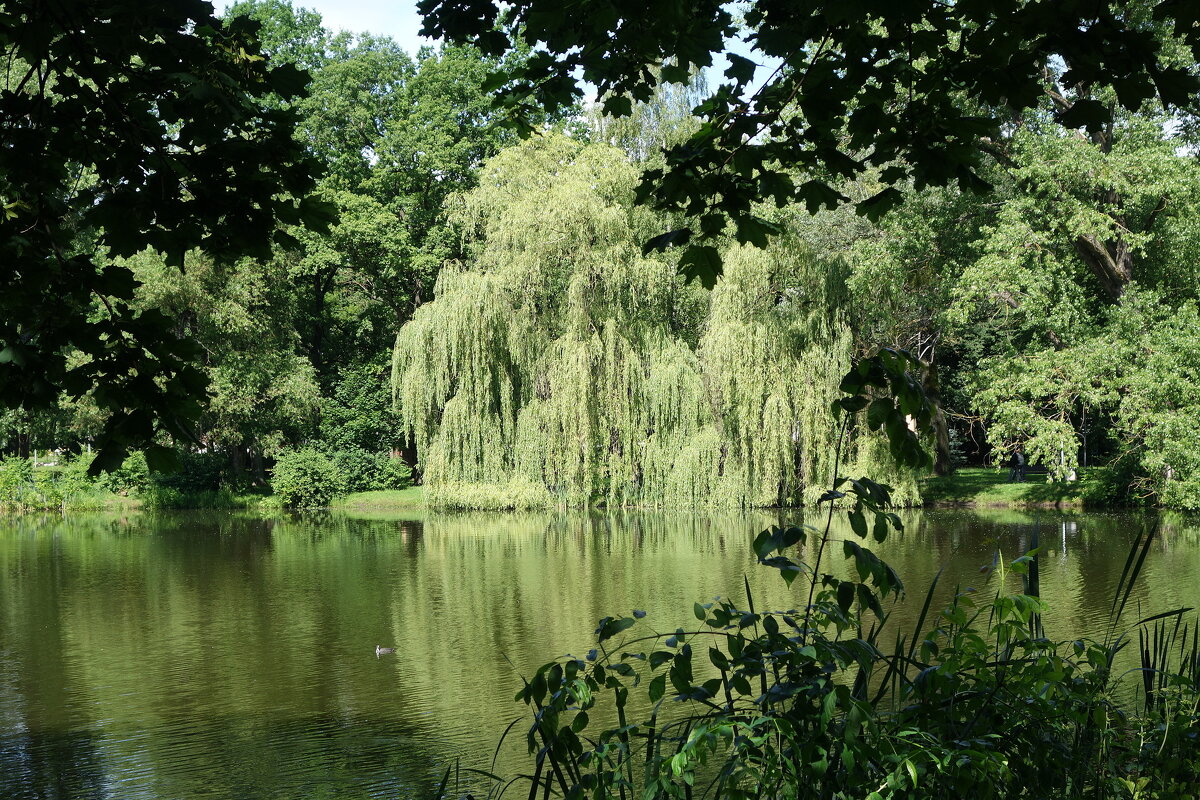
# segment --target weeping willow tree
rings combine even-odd
[[[683,283],[669,259],[642,257],[639,244],[662,224],[631,202],[638,174],[621,151],[608,145],[585,144],[559,135],[530,140],[497,156],[482,171],[479,188],[459,199],[455,214],[469,240],[467,263],[446,266],[438,280],[434,300],[421,308],[396,337],[393,389],[405,429],[415,444],[432,504],[454,504],[461,495],[521,496],[521,504],[762,507],[810,501],[831,476],[835,435],[828,409],[850,359],[851,337],[846,321],[843,267],[810,257],[798,241],[784,241],[769,250],[730,245],[725,252],[725,277],[711,293]]]

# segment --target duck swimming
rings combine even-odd
[[[377,657],[386,654],[391,654],[395,653],[395,647],[384,647],[377,644],[375,648],[375,653]]]

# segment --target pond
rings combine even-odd
[[[694,516],[662,514],[258,517],[233,514],[144,514],[0,519],[0,797],[16,800],[52,798],[378,798],[428,796],[447,767],[488,769],[502,731],[524,708],[512,702],[521,677],[559,655],[586,652],[599,617],[641,609],[649,613],[643,624],[662,631],[695,624],[691,603],[722,595],[743,603],[745,575],[759,608],[787,609],[803,602],[773,571],[757,566],[749,544],[757,531],[781,520],[768,514]],[[979,567],[1021,555],[1037,531],[1042,547],[1042,592],[1052,608],[1045,627],[1055,640],[1102,635],[1112,595],[1135,533],[1156,521],[1152,516],[958,511],[908,513],[905,532],[874,548],[900,572],[911,594],[892,619],[908,631],[932,577],[942,568],[940,603],[957,588],[996,589]],[[1200,527],[1183,518],[1165,518],[1129,604],[1133,615],[1200,603]],[[510,775],[522,770],[520,735],[513,734],[497,768]],[[376,645],[395,646],[395,654],[376,656]]]

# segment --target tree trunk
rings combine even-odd
[[[950,454],[948,423],[942,409],[937,371],[931,359],[922,361],[922,388],[933,406],[931,425],[934,436],[934,473],[939,476],[949,475],[954,469]]]
[[[232,477],[234,485],[242,485],[244,482],[244,454],[241,445],[230,447],[230,462]]]
[[[1077,237],[1074,242],[1075,250],[1099,281],[1108,300],[1114,303],[1119,302],[1125,290],[1132,279],[1133,259],[1127,243],[1121,238],[1102,242],[1094,235],[1088,234]]]
[[[253,483],[258,486],[266,486],[268,482],[265,473],[263,457],[261,452],[256,448],[251,451],[251,458],[253,474]]]

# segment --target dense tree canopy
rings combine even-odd
[[[638,169],[617,149],[552,135],[511,148],[487,163],[478,188],[462,198],[458,217],[473,240],[467,265],[442,271],[434,301],[422,307],[396,340],[396,390],[404,426],[413,436],[434,501],[450,503],[473,486],[489,485],[502,494],[530,485],[553,503],[670,506],[771,506],[813,500],[829,475],[837,432],[827,412],[851,358],[843,268],[809,254],[804,242],[794,237],[766,250],[726,242],[727,277],[712,292],[684,285],[667,258],[641,255],[638,242],[657,222],[655,215],[632,205]],[[917,499],[910,477],[896,496],[901,502]],[[873,437],[866,436],[854,452],[869,461]]]
[[[133,445],[157,463],[174,447],[206,474],[262,483],[277,456],[336,471],[344,488],[394,485],[413,463],[435,501],[453,505],[554,503],[760,505],[805,501],[827,476],[834,432],[824,413],[849,362],[888,346],[920,357],[924,389],[942,402],[921,432],[942,473],[964,463],[994,463],[1019,450],[1058,480],[1095,467],[1115,498],[1200,507],[1194,402],[1200,202],[1195,107],[1181,93],[1198,73],[1190,6],[1158,2],[958,4],[899,8],[860,1],[817,9],[764,3],[691,5],[632,9],[591,3],[585,16],[536,0],[509,3],[507,17],[489,3],[429,2],[431,29],[474,42],[406,52],[386,36],[328,32],[317,14],[281,0],[248,0],[193,26],[183,1],[152,18],[118,4],[81,21],[49,4],[14,7],[51,26],[29,31],[4,21],[10,56],[6,82],[2,246],[10,251],[11,291],[0,297],[0,448],[15,454],[107,443],[103,465]],[[882,438],[861,427],[848,433],[857,467],[882,477]],[[918,500],[916,474],[891,473],[900,500]],[[696,68],[722,49],[731,65],[716,78]],[[599,101],[579,109],[577,78],[593,81]],[[120,21],[121,37],[58,35],[54,30],[109,31]],[[505,122],[517,117],[539,135],[523,143]],[[330,211],[327,228],[300,224],[321,207]],[[764,82],[741,53],[776,70]],[[116,98],[132,108],[128,126],[114,113]],[[95,139],[65,122],[75,112]],[[124,66],[99,63],[119,50]]]
[[[1117,106],[1136,111],[1150,97],[1185,105],[1200,87],[1194,64],[1200,54],[1200,17],[1193,5],[1169,0],[1008,0],[1004,2],[900,3],[853,0],[813,3],[750,2],[736,8],[718,0],[677,3],[591,2],[569,5],[552,0],[421,0],[425,34],[478,45],[485,53],[500,54],[519,43],[542,46],[532,58],[492,79],[505,88],[497,103],[527,129],[530,109],[557,108],[582,96],[580,80],[593,84],[609,114],[629,114],[633,102],[648,100],[659,80],[683,81],[693,68],[711,66],[714,53],[725,52],[729,62],[724,78],[695,110],[703,122],[689,140],[671,151],[665,170],[649,170],[640,192],[662,209],[686,213],[687,223],[652,241],[657,247],[722,236],[730,220],[740,241],[761,243],[776,230],[755,203],[805,204],[811,211],[850,200],[842,183],[873,170],[880,184],[854,201],[859,212],[875,217],[900,202],[899,187],[955,184],[972,190],[986,187],[983,156],[1024,110],[1038,107],[1048,95],[1057,97],[1056,118],[1066,125],[1101,132]],[[682,268],[711,284],[721,263],[712,245],[691,244]],[[742,39],[749,58],[728,47],[732,39]],[[758,65],[772,71],[764,81],[755,78]]]
[[[134,281],[130,271],[105,256],[129,256],[150,245],[178,264],[187,250],[196,246],[219,258],[269,254],[273,244],[290,240],[277,222],[298,223],[320,211],[307,200],[316,170],[293,138],[294,112],[264,105],[267,95],[293,99],[303,91],[305,76],[292,66],[269,66],[258,51],[252,24],[216,19],[209,4],[195,0],[93,4],[62,2],[5,2],[0,20],[0,45],[5,63],[0,105],[0,258],[5,290],[0,293],[0,404],[33,409],[54,404],[63,390],[76,398],[90,391],[107,414],[97,466],[119,465],[129,445],[151,443],[159,429],[187,440],[205,394],[204,380],[192,365],[195,346],[174,334],[171,320],[158,312],[133,310]]]

